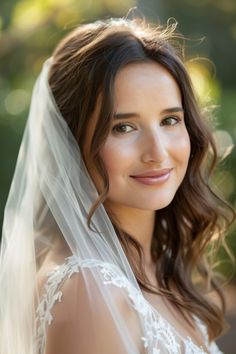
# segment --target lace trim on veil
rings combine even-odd
[[[63,294],[60,287],[67,277],[70,278],[74,273],[78,273],[83,268],[97,267],[103,276],[105,285],[113,285],[119,288],[125,289],[131,302],[132,307],[142,316],[144,325],[144,335],[141,339],[148,354],[162,354],[158,348],[158,344],[164,344],[167,353],[172,354],[180,354],[182,351],[181,346],[183,346],[185,354],[206,354],[202,347],[198,347],[189,336],[184,338],[154,309],[139,291],[131,285],[131,284],[115,265],[108,263],[95,260],[85,260],[81,261],[78,257],[74,256],[67,257],[64,263],[56,267],[53,271],[48,274],[48,278],[44,287],[45,291],[39,304],[36,313],[36,326],[37,330],[36,341],[38,350],[40,354],[44,353],[47,326],[51,324],[53,320],[51,311],[56,302],[61,302]],[[206,327],[199,319],[194,316],[194,319],[204,337],[204,343],[208,349],[210,354],[223,354],[218,348],[214,342],[208,343],[208,336]]]

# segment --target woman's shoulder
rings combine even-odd
[[[41,298],[37,310],[37,340],[39,348],[45,348],[46,344],[45,333],[47,331],[47,341],[51,343],[55,342],[53,338],[60,337],[59,332],[63,327],[63,333],[67,332],[68,336],[72,336],[73,328],[77,328],[80,339],[84,337],[84,331],[92,328],[96,324],[100,324],[101,328],[105,326],[110,328],[111,336],[115,338],[115,330],[109,306],[114,306],[125,320],[126,326],[129,322],[133,330],[133,336],[139,330],[134,330],[138,325],[138,318],[130,304],[130,300],[127,291],[127,280],[117,266],[111,263],[93,259],[82,260],[76,255],[65,258],[64,262],[56,266],[46,275],[46,267],[42,273],[45,281],[43,293],[41,290]],[[75,335],[73,341],[76,348],[82,344],[77,342],[78,335]],[[107,302],[104,301],[104,293],[108,292]],[[99,338],[99,330],[97,326],[96,332]],[[109,290],[104,288],[104,284],[108,286]],[[81,323],[81,319],[83,319],[83,325],[80,329]],[[52,268],[52,263],[48,269]],[[136,339],[141,336],[136,335]]]
[[[111,262],[107,262],[96,259],[82,259],[78,256],[72,255],[65,258],[63,262],[59,264],[51,262],[44,266],[39,272],[37,281],[38,283],[40,297],[39,298],[40,301],[37,310],[38,315],[48,315],[48,317],[43,320],[50,324],[53,318],[51,311],[56,303],[63,301],[65,306],[67,302],[68,305],[74,301],[73,297],[81,298],[84,290],[93,294],[97,293],[97,299],[100,293],[102,297],[102,289],[104,285],[109,287],[109,291],[119,304],[137,299],[139,292],[122,272],[120,268]]]
[[[60,333],[61,329],[69,335],[70,337],[76,327],[79,331],[73,335],[74,348],[78,348],[81,344],[81,338],[85,337],[85,331],[89,331],[95,324],[97,336],[99,337],[104,335],[98,331],[104,326],[109,327],[111,331],[110,338],[116,338],[115,329],[110,310],[112,308],[116,309],[124,321],[123,326],[127,326],[127,329],[132,328],[131,332],[134,337],[134,341],[139,348],[143,345],[146,347],[157,347],[164,346],[173,349],[173,344],[178,345],[182,341],[164,318],[156,313],[140,293],[140,292],[128,279],[122,272],[121,268],[110,262],[104,262],[100,260],[90,259],[83,260],[79,257],[74,255],[65,258],[61,264],[56,264],[51,263],[44,271],[45,284],[40,303],[37,310],[38,320],[38,339],[40,348],[44,348],[46,344],[45,339],[45,329],[49,330],[47,339],[48,343],[57,343],[53,338],[60,338]],[[203,353],[203,351],[196,347],[189,339],[184,342],[186,348],[191,347],[193,353]],[[140,332],[139,321],[140,319],[148,335],[147,336]],[[221,353],[213,343],[209,351],[211,353]],[[107,302],[104,302],[104,294],[107,294]],[[78,344],[78,333],[80,338],[80,342]],[[81,328],[81,318],[83,324]],[[64,341],[61,346],[65,345]],[[72,347],[70,352],[73,353]],[[168,353],[172,353],[171,349]]]
[[[118,294],[127,294],[128,289],[129,296],[132,297],[131,292],[136,290],[135,289],[121,271],[119,267],[112,263],[94,259],[82,259],[78,256],[72,255],[65,258],[63,262],[59,264],[53,262],[49,262],[42,267],[38,274],[37,280],[39,292],[39,304],[37,308],[37,314],[44,313],[49,314],[56,302],[61,302],[63,297],[64,301],[69,303],[73,300],[73,296],[82,294],[84,288],[89,289],[91,292],[95,292],[100,286],[100,293],[101,291],[101,285],[108,285],[114,297],[119,296]],[[49,316],[47,320],[48,324],[50,324],[53,316]],[[132,296],[135,297],[136,293]]]

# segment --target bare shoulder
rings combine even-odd
[[[132,307],[126,290],[118,287],[113,284],[105,284],[104,279],[99,267],[78,267],[65,278],[60,289],[62,296],[60,301],[56,302],[51,311],[53,321],[47,330],[46,353],[55,354],[53,353],[62,354],[69,352],[72,354],[80,352],[84,354],[91,353],[126,353],[126,345],[137,347],[140,346],[141,331],[137,314]],[[121,340],[121,331],[128,337],[126,341]]]

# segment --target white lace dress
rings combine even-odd
[[[133,307],[143,319],[145,330],[145,335],[141,339],[143,346],[148,354],[161,354],[159,348],[164,346],[166,354],[206,354],[202,347],[197,346],[190,337],[183,338],[168,321],[163,318],[150,304],[130,283],[125,276],[120,273],[115,266],[109,263],[100,262],[95,260],[82,261],[75,256],[66,257],[64,264],[58,266],[52,271],[48,275],[41,300],[37,309],[37,347],[40,354],[44,354],[45,348],[45,334],[47,329],[51,324],[53,320],[52,309],[57,302],[63,301],[63,293],[61,290],[61,286],[66,279],[71,277],[74,273],[78,273],[83,268],[97,267],[102,275],[104,284],[111,284],[115,286],[126,290]],[[206,327],[200,320],[194,317],[194,319],[204,338],[204,344],[210,354],[223,354],[214,342],[209,343]]]

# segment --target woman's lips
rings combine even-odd
[[[148,185],[156,185],[164,182],[168,180],[170,176],[172,168],[167,168],[169,169],[164,169],[157,171],[148,171],[141,174],[129,176],[132,178],[136,180],[137,182]]]

